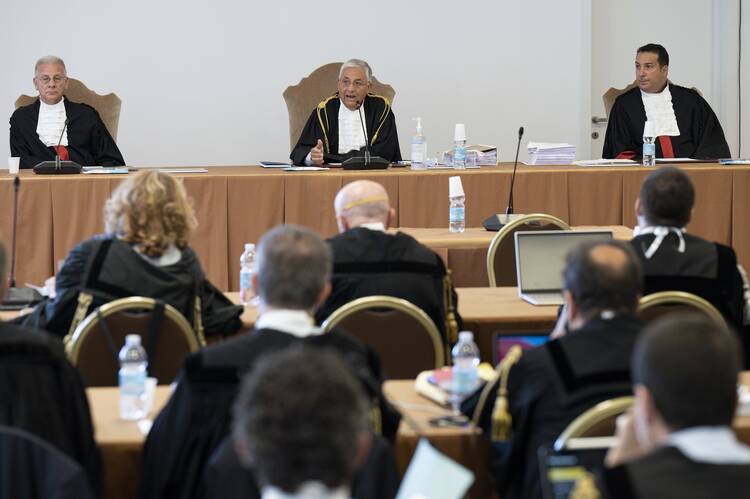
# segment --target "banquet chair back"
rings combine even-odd
[[[140,297],[126,297],[103,305],[90,314],[78,325],[66,347],[70,360],[79,370],[86,386],[117,386],[119,365],[118,353],[125,341],[125,336],[129,334],[140,334],[142,343],[147,352],[149,364],[148,369],[149,375],[157,378],[161,384],[168,384],[174,380],[186,355],[199,349],[196,336],[187,320],[171,305],[150,298]]]
[[[568,224],[556,217],[545,214],[530,214],[519,217],[503,226],[493,238],[487,252],[487,268],[489,287],[517,286],[517,279],[514,234],[520,231],[569,230]]]
[[[615,427],[617,417],[627,411],[633,404],[633,396],[625,396],[602,401],[589,409],[573,420],[563,431],[554,443],[555,450],[560,451],[566,449],[569,441],[576,438],[611,436],[615,436]]]
[[[339,72],[343,62],[333,62],[322,66],[316,69],[306,77],[302,78],[298,84],[287,87],[282,94],[288,109],[290,149],[295,146],[311,112],[316,108],[319,103],[336,92]],[[370,92],[385,97],[392,103],[395,96],[395,90],[389,85],[380,82],[373,76]]]
[[[387,296],[371,296],[354,300],[333,312],[322,325],[323,332],[339,329],[355,337],[370,347],[379,355],[385,376],[390,379],[413,379],[422,371],[443,367],[445,359],[445,349],[438,329],[426,313],[406,300]]]
[[[114,93],[102,95],[97,93],[89,88],[79,80],[72,78],[68,78],[68,86],[64,96],[73,102],[83,103],[93,107],[98,113],[107,129],[116,143],[117,137],[122,100]],[[21,95],[15,102],[15,108],[26,106],[32,104],[37,100],[38,96]]]
[[[662,292],[653,293],[642,297],[638,309],[638,315],[644,322],[648,323],[666,315],[677,313],[694,312],[698,312],[703,314],[722,326],[726,325],[725,319],[718,309],[705,299],[691,293],[680,291],[660,291]]]

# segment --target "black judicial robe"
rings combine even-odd
[[[583,412],[602,400],[632,394],[630,383],[630,358],[638,335],[643,325],[636,317],[619,316],[609,320],[594,318],[581,328],[539,347],[524,352],[522,358],[510,371],[508,382],[509,408],[512,419],[512,440],[499,451],[495,464],[499,496],[505,499],[526,498],[541,498],[537,449],[543,445],[551,446],[570,422]],[[497,381],[479,421],[485,435],[491,435],[491,419],[497,388]],[[463,404],[463,411],[470,415],[477,403],[478,393]]]
[[[358,227],[337,235],[328,240],[333,256],[332,292],[316,314],[316,322],[321,323],[338,308],[354,299],[375,295],[385,295],[405,299],[423,310],[435,323],[442,336],[446,335],[445,310],[443,299],[443,278],[447,272],[440,256],[405,233],[389,234],[381,231]],[[457,296],[452,289],[454,305],[457,310]],[[462,320],[456,311],[456,319],[461,328]]]
[[[85,166],[119,166],[126,164],[115,142],[109,133],[96,110],[92,107],[86,104],[72,102],[66,98],[64,102],[67,119],[68,148],[70,160]],[[55,160],[54,148],[45,146],[40,140],[36,131],[39,117],[40,102],[38,98],[33,104],[16,109],[10,119],[10,142],[11,156],[20,157],[20,168],[32,168],[41,161]]]
[[[696,462],[687,457],[677,448],[667,445],[642,458],[605,471],[599,478],[598,483],[603,498],[616,499],[703,499],[711,498],[732,499],[747,499],[750,495],[750,464],[721,464]]]
[[[315,147],[318,139],[323,142],[325,162],[330,163],[340,162],[351,157],[361,155],[361,151],[353,151],[343,154],[339,154],[338,149],[338,115],[341,104],[338,93],[319,103],[315,110],[313,110],[303,130],[297,143],[291,153],[290,158],[294,164],[304,164],[305,159],[311,148]],[[384,97],[369,93],[365,98],[364,105],[364,116],[371,154],[393,162],[400,161],[401,157],[395,120],[389,101]]]
[[[340,352],[369,395],[378,400],[382,416],[383,436],[393,440],[401,417],[387,402],[380,391],[382,379],[378,357],[371,350],[353,338],[336,332],[302,338],[271,329],[253,330],[211,346],[188,357],[184,363],[177,386],[168,403],[156,418],[145,444],[140,495],[141,499],[160,498],[183,499],[203,497],[206,493],[202,479],[211,456],[230,433],[231,425],[231,410],[243,374],[250,371],[258,360],[264,356],[297,345],[305,345],[315,348],[326,348]]]
[[[675,137],[670,137],[673,149],[674,157],[682,157],[711,160],[732,157],[724,133],[717,117],[707,102],[694,90],[669,83],[676,120],[681,134]],[[635,87],[617,98],[610,112],[602,155],[603,158],[615,158],[628,151],[632,152],[634,158],[641,158],[643,142],[642,138],[646,115],[640,89]],[[655,139],[656,149],[656,157],[660,158],[664,157],[660,141]]]

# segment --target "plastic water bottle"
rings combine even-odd
[[[416,130],[416,134],[413,136],[411,146],[411,170],[422,170],[426,169],[427,144],[426,139],[423,133],[422,122],[422,117],[418,117],[413,119],[417,121]]]
[[[463,233],[465,229],[465,196],[449,197],[450,208],[449,206],[449,232],[454,233]]]
[[[251,243],[245,243],[245,249],[240,258],[240,276],[239,280],[240,292],[240,300],[243,305],[247,306],[253,301],[254,295],[252,285],[252,278],[254,271],[255,245]]]
[[[643,166],[655,166],[655,151],[654,134],[655,134],[652,122],[646,121],[644,127],[643,139],[642,162]]]
[[[147,357],[145,349],[141,345],[141,336],[134,334],[128,334],[125,344],[119,353],[120,366],[119,375],[120,405],[120,418],[126,420],[138,420],[143,418],[147,415],[146,406],[146,399]]]
[[[453,169],[465,169],[466,165],[466,141],[465,124],[455,124],[453,159]]]
[[[457,410],[461,400],[470,394],[477,388],[478,380],[478,366],[480,358],[478,347],[474,341],[472,332],[460,331],[458,341],[454,346],[452,350],[453,365],[452,370],[453,389],[451,394],[455,396],[452,402],[454,405],[454,410]]]

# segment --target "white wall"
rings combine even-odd
[[[250,164],[262,159],[284,159],[289,153],[287,111],[281,94],[285,88],[324,63],[358,56],[369,61],[379,79],[393,85],[397,92],[394,108],[398,121],[403,155],[408,156],[413,116],[423,116],[430,154],[451,144],[453,123],[466,122],[469,141],[500,145],[501,160],[512,160],[518,126],[525,125],[527,140],[579,142],[581,117],[579,93],[582,86],[580,36],[590,28],[583,24],[578,3],[552,0],[500,1],[468,0],[460,3],[422,0],[403,1],[385,0],[377,3],[289,0],[272,2],[168,0],[70,0],[63,4],[49,1],[3,0],[0,10],[0,52],[5,73],[0,80],[0,116],[10,116],[14,99],[21,93],[35,93],[31,83],[35,59],[50,52],[65,58],[69,73],[100,93],[115,91],[123,100],[118,142],[128,164]],[[9,155],[6,134],[0,142],[0,159]]]

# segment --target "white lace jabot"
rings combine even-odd
[[[362,122],[360,122],[359,110],[349,110],[342,102],[339,109],[338,122],[339,128],[338,132],[339,138],[338,154],[344,154],[352,150],[358,150],[366,145],[366,139],[363,130],[363,125],[366,131],[365,111],[364,104],[361,106],[362,118]]]
[[[41,142],[48,146],[57,146],[59,140],[61,145],[68,146],[68,132],[66,128],[62,137],[62,141],[60,141],[60,135],[63,131],[66,118],[66,111],[63,97],[57,104],[51,105],[45,104],[40,98],[40,106],[37,127],[36,131]]]
[[[641,95],[646,114],[647,120],[654,123],[655,136],[679,136],[680,132],[677,123],[673,106],[671,94],[668,83],[664,90],[658,93],[648,93],[641,91]]]

